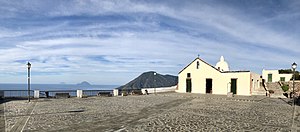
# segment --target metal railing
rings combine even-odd
[[[4,92],[4,97],[25,97],[23,98],[28,97],[28,90],[0,90]],[[30,90],[30,96],[33,97],[34,93],[34,91],[32,90]]]
[[[50,97],[55,97],[55,94],[58,93],[70,93],[68,94],[72,97],[76,97],[77,95],[77,90],[48,90],[50,91],[42,90],[44,91],[39,91],[39,96],[43,98],[44,96],[45,98],[47,94],[49,98]],[[0,90],[0,91],[4,93],[4,98],[12,98],[10,97],[23,98],[28,97],[28,90]],[[97,93],[110,92],[108,93],[113,94],[113,90],[83,90],[83,95],[88,96],[96,96],[99,94]],[[33,97],[34,95],[34,90],[30,90],[30,96]]]

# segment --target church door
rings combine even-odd
[[[231,92],[234,94],[238,93],[237,92],[237,79],[231,79]]]
[[[206,93],[212,93],[212,79],[206,79]]]
[[[186,79],[186,91],[187,93],[191,93],[192,88],[192,84],[191,79]]]

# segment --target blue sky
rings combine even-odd
[[[124,84],[145,71],[156,71],[163,74],[176,74],[199,55],[203,59],[214,66],[222,54],[230,66],[231,70],[250,70],[260,74],[262,69],[274,69],[289,68],[294,61],[300,63],[300,36],[300,1],[296,0],[187,0],[167,0],[163,1],[149,0],[142,1],[128,0],[0,0],[0,83],[26,83],[26,62],[30,61],[32,65],[32,83],[77,83],[83,81],[88,81],[93,84]]]

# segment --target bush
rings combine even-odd
[[[281,87],[284,92],[285,92],[289,90],[289,86],[285,84],[282,86]]]
[[[295,74],[295,80],[300,80],[300,75],[298,71],[296,71]],[[294,75],[293,75],[290,80],[293,80]]]

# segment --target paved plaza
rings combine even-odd
[[[5,129],[7,131],[101,131],[188,131],[226,131],[230,132],[235,131],[268,131],[272,132],[277,131],[300,131],[300,106],[296,106],[295,118],[293,129],[292,127],[293,107],[289,104],[288,99],[283,99],[267,98],[263,96],[259,96],[245,97],[241,96],[235,97],[229,97],[217,95],[189,94],[168,93],[163,94],[116,97],[97,97],[79,98],[57,99],[42,99],[34,100],[29,103],[25,100],[8,101],[1,104],[1,115],[0,124],[5,124],[5,128],[0,127],[1,131]]]

